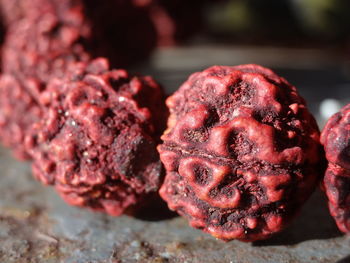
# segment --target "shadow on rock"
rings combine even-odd
[[[279,234],[267,240],[254,242],[252,246],[268,246],[289,245],[293,245],[310,240],[330,239],[343,235],[338,229],[333,219],[330,215],[327,206],[327,201],[323,193],[318,189],[303,208],[301,212],[289,227]],[[346,262],[350,262],[350,261],[343,261]]]
[[[166,203],[158,196],[160,195],[156,195],[148,201],[147,204],[144,204],[138,208],[137,208],[136,212],[133,213],[133,217],[145,221],[160,221],[170,219],[178,216],[178,214],[174,212],[170,211]]]
[[[350,255],[336,262],[337,263],[349,263],[350,261]]]

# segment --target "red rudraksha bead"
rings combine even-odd
[[[329,162],[324,179],[324,186],[329,202],[329,207],[331,214],[334,218],[340,230],[345,233],[350,233],[350,104],[346,106],[339,112],[330,118],[322,132],[321,139],[321,143],[325,146],[326,157]]]
[[[53,185],[64,199],[72,205],[88,207],[94,210],[103,211],[116,216],[130,211],[135,205],[139,205],[146,196],[157,192],[162,181],[162,167],[156,147],[166,116],[164,100],[160,87],[152,78],[131,76],[124,70],[109,70],[107,60],[99,59],[88,64],[80,62],[71,73],[69,79],[58,78],[51,81],[46,90],[39,98],[40,103],[45,108],[42,120],[34,124],[25,141],[27,149],[33,159],[33,168],[34,176],[45,184]]]
[[[284,228],[297,212],[316,186],[320,173],[320,163],[322,159],[318,127],[313,117],[306,108],[305,102],[298,94],[296,88],[270,70],[256,65],[245,65],[236,67],[214,66],[202,72],[193,74],[174,95],[167,99],[167,105],[170,109],[168,128],[162,137],[163,144],[159,146],[160,155],[167,172],[165,181],[160,191],[162,197],[171,209],[186,217],[192,226],[203,230],[218,238],[225,240],[239,239],[245,241],[252,241],[267,238]]]

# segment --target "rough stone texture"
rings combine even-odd
[[[327,160],[329,161],[328,167],[324,179],[324,186],[329,202],[329,207],[331,215],[333,216],[340,230],[346,233],[350,233],[350,104],[341,109],[340,113],[337,113],[330,118],[322,132],[321,141],[325,148]]]
[[[120,215],[141,202],[146,196],[157,193],[163,178],[163,169],[156,148],[161,133],[164,128],[167,115],[162,91],[159,85],[150,77],[142,77],[132,76],[124,70],[110,70],[106,59],[97,59],[89,63],[78,63],[68,78],[58,78],[50,81],[45,91],[40,94],[38,100],[43,109],[42,120],[33,124],[25,139],[25,146],[33,161],[33,170],[34,176],[45,184],[54,185],[56,189],[65,200],[72,205],[83,206],[99,211],[104,211],[115,216]]]
[[[329,213],[322,193],[316,192],[303,208],[300,214],[292,224],[280,234],[269,240],[252,243],[244,243],[237,241],[226,243],[216,240],[209,235],[189,227],[185,219],[178,217],[165,220],[149,221],[123,216],[116,218],[69,206],[49,187],[44,187],[32,178],[30,165],[13,160],[8,150],[0,149],[0,262],[33,263],[69,262],[80,263],[120,263],[148,262],[193,263],[248,263],[308,263],[312,262],[329,263],[347,263],[350,259],[350,239],[340,233]],[[325,97],[333,97],[345,103],[350,98],[349,89],[350,79],[342,73],[339,60],[327,59],[328,55],[323,50],[317,51],[268,50],[264,49],[197,47],[191,48],[162,51],[156,54],[157,60],[152,61],[152,65],[137,70],[144,74],[151,74],[167,84],[168,94],[176,90],[191,72],[199,71],[212,64],[242,64],[251,61],[272,67],[296,85],[301,93],[308,101],[313,113],[317,115],[319,104]],[[285,57],[292,57],[297,59],[286,62]]]
[[[146,221],[125,216],[116,218],[68,206],[50,188],[44,187],[33,180],[29,165],[25,163],[20,163],[11,158],[8,151],[1,149],[0,162],[1,169],[0,200],[0,261],[10,263],[25,263],[29,262],[42,263],[60,262],[83,263],[89,262],[100,263],[166,262],[175,263],[186,262],[211,263],[232,262],[243,263],[247,262],[254,263],[318,262],[323,263],[346,262],[341,260],[349,255],[350,239],[341,236],[328,213],[323,196],[318,191],[304,208],[300,216],[292,225],[279,235],[270,240],[253,243],[244,243],[237,241],[226,243],[215,239],[208,235],[189,227],[184,219],[179,217],[158,221]]]
[[[203,230],[218,238],[226,240],[238,239],[248,241],[264,239],[281,230],[291,220],[314,189],[323,172],[321,163],[323,159],[319,138],[319,132],[316,122],[307,109],[304,101],[297,92],[296,88],[270,70],[256,65],[244,65],[235,67],[215,66],[191,75],[175,94],[168,98],[166,103],[170,110],[168,128],[162,137],[163,143],[159,148],[161,159],[167,171],[166,179],[159,193],[171,209],[186,217],[192,226]]]

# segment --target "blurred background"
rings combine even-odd
[[[283,1],[275,0],[268,0],[264,1],[254,0],[229,0],[215,3],[211,3],[205,11],[205,18],[209,34],[225,41],[232,41],[250,44],[273,45],[296,47],[316,47],[348,49],[350,28],[350,18],[347,13],[350,7],[350,2],[345,0],[287,0]]]
[[[95,56],[108,57],[113,67],[126,68],[136,73],[150,74],[163,84],[168,94],[173,93],[190,74],[213,65],[231,65],[255,63],[270,67],[295,85],[307,100],[311,110],[317,117],[321,126],[335,112],[344,104],[350,102],[350,18],[348,14],[350,7],[350,0],[183,0],[84,0],[84,15],[91,24],[92,32],[91,42],[82,44]],[[23,4],[31,1],[17,0],[10,1],[0,0],[3,20],[10,23],[23,17]],[[58,6],[62,3],[57,0],[50,0]],[[0,28],[4,32],[7,26],[5,22]],[[4,34],[1,34],[0,42],[4,40]],[[35,12],[27,9],[28,13]]]
[[[151,9],[157,30],[158,38],[157,47],[152,54],[149,61],[134,68],[139,72],[154,75],[166,88],[169,94],[176,90],[189,74],[215,64],[228,65],[251,63],[257,63],[271,68],[283,76],[298,88],[301,94],[307,99],[309,107],[316,116],[321,126],[335,112],[343,105],[350,102],[350,17],[347,12],[350,8],[350,1],[346,0],[212,0],[202,1],[198,0],[187,1],[173,0],[164,5],[160,0],[160,7]]]

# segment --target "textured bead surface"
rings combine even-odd
[[[165,182],[160,191],[161,195],[171,208],[187,218],[193,227],[200,228],[218,238],[226,240],[236,239],[250,241],[267,238],[285,227],[314,189],[320,174],[320,155],[319,132],[316,122],[306,108],[304,100],[300,97],[294,87],[268,69],[255,65],[245,65],[234,67],[216,66],[199,73],[193,74],[167,102],[170,112],[168,128],[162,137],[164,143],[158,148],[167,172]]]
[[[38,99],[45,109],[42,120],[33,125],[31,131],[25,140],[25,145],[33,160],[33,171],[36,178],[46,184],[53,185],[69,204],[88,207],[94,210],[104,211],[112,215],[119,215],[140,202],[146,195],[156,193],[162,180],[162,167],[156,148],[158,137],[163,127],[166,112],[162,103],[163,99],[160,87],[150,77],[141,77],[131,76],[124,70],[109,70],[106,60],[98,59],[89,64],[81,63],[77,65],[76,69],[69,80],[54,79]]]
[[[72,65],[78,61],[88,61],[89,57],[81,43],[90,37],[89,25],[84,19],[82,11],[82,5],[71,7],[68,0],[63,0],[59,9],[49,1],[36,0],[28,3],[28,16],[9,24],[3,50],[2,68],[4,73],[0,80],[0,92],[5,95],[0,97],[0,137],[3,143],[12,148],[16,156],[21,159],[30,159],[29,155],[25,152],[23,142],[25,135],[31,124],[42,118],[42,111],[38,99],[50,79],[64,77]],[[28,2],[23,0],[22,5]]]
[[[122,12],[125,18],[134,7],[130,1],[107,1],[99,6],[96,1],[68,0],[15,0],[16,5],[0,0],[1,5],[8,5],[6,10],[19,11],[10,13],[6,17],[8,28],[4,51],[3,67],[4,73],[0,79],[0,92],[5,95],[0,98],[0,138],[4,143],[12,148],[16,156],[22,159],[32,159],[34,176],[45,184],[53,185],[64,199],[71,204],[85,207],[115,215],[129,213],[137,206],[141,206],[148,197],[156,195],[162,180],[163,170],[156,147],[166,119],[166,109],[161,88],[152,78],[133,76],[124,70],[110,70],[109,63],[116,64],[110,61],[117,58],[122,61],[118,54],[126,55],[135,51],[121,48],[128,41],[135,40],[132,47],[150,48],[139,40],[143,38],[131,31],[127,38],[121,38],[119,46],[109,42],[118,28],[124,28],[119,34],[125,34],[126,27],[124,23],[119,24]],[[137,15],[132,19],[136,28],[141,24]],[[118,19],[102,16],[107,13],[116,15]],[[100,58],[93,60],[99,54],[105,54],[107,59]],[[88,13],[88,8],[97,8],[93,14]],[[119,25],[111,24],[114,20]],[[148,23],[141,23],[147,28]],[[148,31],[142,30],[147,36]],[[113,44],[113,49],[109,48]]]
[[[322,132],[321,141],[325,148],[326,157],[329,162],[324,179],[324,186],[329,202],[329,207],[331,214],[334,218],[339,228],[342,232],[349,233],[350,231],[350,105],[347,105],[329,119],[325,127]]]
[[[31,124],[43,117],[38,101],[38,97],[52,78],[62,78],[69,74],[72,65],[78,62],[86,62],[96,57],[103,56],[108,58],[111,65],[120,67],[137,60],[141,60],[148,56],[156,44],[154,27],[147,11],[133,5],[130,1],[106,1],[102,4],[95,1],[69,0],[16,0],[12,1],[0,0],[0,7],[6,11],[7,32],[3,50],[2,68],[4,76],[0,78],[0,92],[7,95],[0,98],[0,127],[0,138],[4,144],[12,148],[17,158],[24,159],[30,159],[29,155],[23,150],[23,141],[26,132]]]

